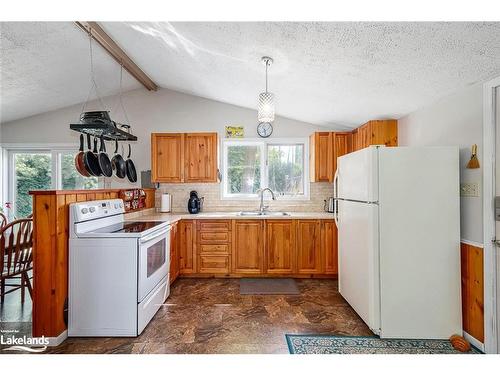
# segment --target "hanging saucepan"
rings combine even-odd
[[[80,174],[85,177],[89,177],[90,175],[88,171],[86,170],[84,160],[84,154],[85,156],[84,147],[84,138],[83,134],[80,134],[80,145],[79,152],[75,157],[75,167]]]
[[[134,183],[137,182],[137,176],[136,169],[134,163],[130,158],[131,152],[131,148],[130,144],[128,144],[129,150],[128,156],[126,162],[126,173],[128,178],[130,182]]]
[[[85,168],[91,176],[97,176],[97,177],[102,175],[97,154],[97,141],[94,137],[94,149],[92,152],[91,145],[91,141],[90,134],[87,134],[88,151],[85,152],[84,159]]]
[[[116,176],[121,179],[125,178],[127,169],[125,160],[124,159],[118,152],[118,142],[119,141],[115,140],[115,148],[114,155],[111,161],[112,167]]]
[[[100,151],[98,156],[99,164],[102,174],[106,177],[112,177],[113,173],[113,169],[109,157],[106,152],[105,142],[103,136],[104,135],[101,135],[100,140],[101,142],[100,147]]]

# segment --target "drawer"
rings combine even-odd
[[[217,231],[221,232],[226,231],[230,231],[231,225],[231,224],[229,220],[225,221],[221,220],[222,221],[214,221],[200,220],[199,223],[199,230],[202,231]]]
[[[199,232],[199,239],[200,243],[215,242],[230,242],[230,232],[206,232],[203,231]]]
[[[199,255],[199,273],[229,273],[229,259],[230,259],[228,255]]]
[[[200,253],[216,253],[229,254],[229,245],[227,244],[201,244],[199,248],[200,248]]]

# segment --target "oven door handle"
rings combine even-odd
[[[143,243],[148,242],[162,236],[166,234],[170,231],[170,226],[168,226],[162,230],[156,231],[140,239],[140,242]]]

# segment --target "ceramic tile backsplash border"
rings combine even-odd
[[[160,188],[156,192],[156,207],[160,208],[160,197],[162,193],[168,193],[172,195],[172,212],[187,212],[187,202],[189,198],[189,191],[196,190],[200,197],[204,197],[204,211],[236,211],[257,209],[259,205],[258,199],[252,200],[222,200],[220,196],[220,184],[216,183],[183,183],[181,184],[160,184]],[[270,210],[281,210],[295,212],[318,212],[323,211],[324,204],[324,200],[333,195],[333,185],[330,183],[310,183],[310,200],[285,200],[278,197],[276,201],[266,201],[266,205],[269,205]]]

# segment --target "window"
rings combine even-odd
[[[257,197],[257,189],[268,187],[278,195],[291,199],[309,199],[307,162],[308,144],[307,140],[275,139],[277,140],[223,140],[223,169],[224,173],[222,187],[222,197],[229,199],[248,199]]]
[[[14,203],[14,211],[16,217],[25,217],[32,212],[32,200],[30,195],[28,194],[30,190],[39,189],[50,189],[52,185],[52,177],[51,168],[52,162],[50,153],[16,153],[14,156],[14,189],[16,193]]]
[[[284,145],[267,145],[268,171],[269,188],[281,195],[290,195],[297,196],[304,195],[304,144]]]
[[[32,190],[55,189],[90,189],[98,187],[98,177],[83,177],[76,170],[74,163],[74,158],[78,151],[70,150],[10,150],[8,159],[7,178],[9,187],[8,192],[7,202],[13,202],[10,206],[11,212],[7,212],[10,216],[18,218],[28,216],[32,211],[32,199],[28,192]]]

